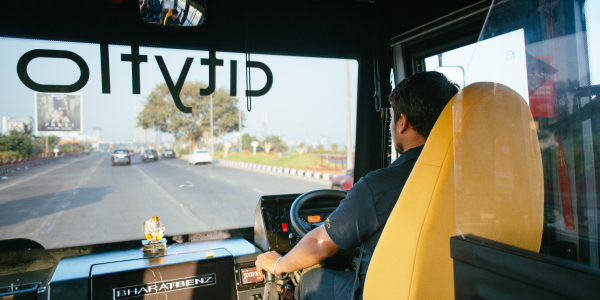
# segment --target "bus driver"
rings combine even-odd
[[[339,271],[323,268],[317,268],[304,273],[296,290],[296,299],[350,299],[354,291],[356,299],[361,299],[365,279],[371,258],[387,221],[437,119],[447,104],[458,91],[458,87],[439,72],[425,72],[412,75],[398,84],[390,95],[392,121],[390,127],[395,148],[402,155],[388,167],[371,172],[359,180],[352,188],[336,210],[331,214],[324,224],[308,233],[287,255],[283,256],[274,251],[259,255],[256,261],[257,270],[280,274],[308,268],[323,261],[341,249],[352,250],[361,247],[361,262],[356,271]]]

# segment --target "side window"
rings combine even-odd
[[[600,116],[597,112],[600,77],[600,57],[598,50],[600,46],[600,22],[593,16],[598,14],[600,7],[596,1],[560,3],[540,6],[537,1],[521,1],[511,4],[498,4],[492,10],[485,27],[476,35],[481,38],[459,46],[452,47],[442,43],[430,42],[428,48],[416,48],[407,42],[395,44],[394,51],[397,68],[407,74],[422,71],[440,71],[460,85],[461,78],[459,69],[464,70],[464,86],[479,82],[495,82],[509,87],[520,95],[527,104],[538,139],[543,168],[543,235],[539,252],[598,268],[600,264],[599,224],[600,154]]]

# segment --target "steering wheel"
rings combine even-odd
[[[299,213],[300,209],[304,204],[308,202],[315,201],[325,198],[330,198],[344,199],[347,195],[347,191],[335,190],[317,190],[305,193],[296,198],[291,207],[290,211],[290,215],[291,223],[298,235],[302,238],[310,231],[306,229],[302,224],[303,221],[300,220]]]

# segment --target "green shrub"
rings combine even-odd
[[[19,152],[13,151],[4,151],[0,152],[0,161],[3,162],[8,160],[17,159],[21,157],[21,155]]]

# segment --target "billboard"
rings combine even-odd
[[[35,124],[37,132],[54,132],[58,131],[65,132],[82,132],[82,95],[77,93],[43,93],[35,92]]]

